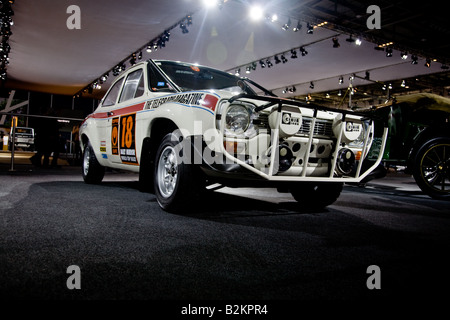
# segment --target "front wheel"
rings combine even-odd
[[[343,183],[336,182],[334,183],[302,183],[298,185],[294,188],[291,188],[290,191],[295,200],[298,201],[302,208],[316,210],[320,210],[333,203],[337,200],[343,188]]]
[[[196,197],[200,194],[202,186],[202,174],[195,165],[183,162],[183,147],[191,147],[182,142],[177,135],[170,133],[163,138],[156,154],[154,180],[154,190],[157,201],[161,208],[170,212],[176,212],[190,208],[196,203]]]
[[[426,142],[418,151],[414,159],[413,175],[417,184],[424,193],[435,199],[450,199],[450,138],[446,137],[439,137]]]
[[[89,141],[84,148],[82,166],[82,172],[83,178],[86,183],[93,184],[97,184],[101,182],[104,176],[105,172],[105,168],[99,164],[95,155],[92,147]]]

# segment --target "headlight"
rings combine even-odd
[[[361,131],[357,139],[349,143],[349,146],[355,148],[362,148],[367,134],[368,134],[368,130],[369,124],[367,121],[363,121],[361,127]]]
[[[225,125],[225,129],[231,133],[237,135],[242,134],[246,131],[250,124],[251,115],[249,110],[245,106],[239,105],[231,105],[227,110],[226,114]]]

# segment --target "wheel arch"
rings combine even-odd
[[[153,184],[155,160],[156,153],[159,145],[165,135],[176,130],[178,127],[172,120],[165,118],[154,118],[148,129],[148,135],[143,140],[141,152],[139,174],[139,178],[140,190],[144,192],[153,192]]]
[[[408,171],[412,171],[414,167],[414,161],[418,153],[425,144],[433,140],[438,139],[442,137],[450,138],[450,124],[445,126],[437,126],[435,127],[431,126],[424,129],[418,136],[415,140],[411,148],[407,161],[407,167]]]

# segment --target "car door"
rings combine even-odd
[[[111,109],[108,114],[108,118],[106,130],[107,155],[110,162],[131,165],[137,165],[136,136],[136,113],[143,108],[144,104],[142,97],[145,91],[144,76],[144,72],[143,68],[137,68],[129,71],[125,77],[124,83],[118,96],[117,103]]]

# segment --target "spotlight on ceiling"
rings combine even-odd
[[[302,23],[301,25],[300,20],[297,24],[297,26],[293,28],[294,33],[295,32],[298,32],[302,27]]]
[[[343,84],[343,77],[341,77],[343,76],[339,77],[339,84]]]
[[[236,76],[240,76],[240,68],[235,70],[235,74]]]
[[[333,39],[332,37],[333,47],[334,48],[339,48],[340,46],[338,39],[335,37]]]
[[[424,65],[429,68],[430,68],[431,64],[431,60],[428,58],[427,57],[425,64]]]
[[[392,57],[393,53],[392,48],[388,47],[387,49],[386,47],[386,57]]]
[[[274,58],[276,64],[279,64],[281,61],[277,55],[275,55]]]
[[[284,64],[285,63],[288,61],[286,57],[285,57],[283,53],[281,56],[281,60]]]
[[[310,23],[307,23],[307,33],[309,34],[313,34],[314,28]]]
[[[313,89],[314,89],[314,84],[311,80],[310,84],[310,88]]]
[[[264,13],[263,9],[259,6],[257,5],[255,5],[251,7],[249,12],[249,16],[251,20],[256,21],[260,20],[263,17]]]
[[[360,46],[362,43],[361,37],[360,39],[359,37],[355,40],[355,44],[358,46]]]
[[[180,27],[182,31],[183,34],[185,34],[189,32],[185,24],[184,23],[180,23]]]
[[[291,52],[291,57],[292,59],[296,59],[297,57],[297,53],[295,49],[292,49]]]
[[[271,59],[267,59],[266,62],[267,67],[270,68],[273,66],[273,65],[270,60]]]
[[[406,60],[408,57],[408,56],[407,52],[401,52],[401,58],[402,60]]]
[[[411,58],[412,59],[411,64],[418,64],[418,57],[416,55],[412,55]]]
[[[291,22],[290,18],[289,18],[287,23],[283,25],[282,29],[286,31],[290,28],[291,24]]]
[[[262,60],[260,60],[259,63],[261,67],[261,68],[265,68],[266,66],[265,62]]]
[[[298,50],[300,50],[302,56],[304,56],[308,54],[308,53],[304,47],[302,47]]]

